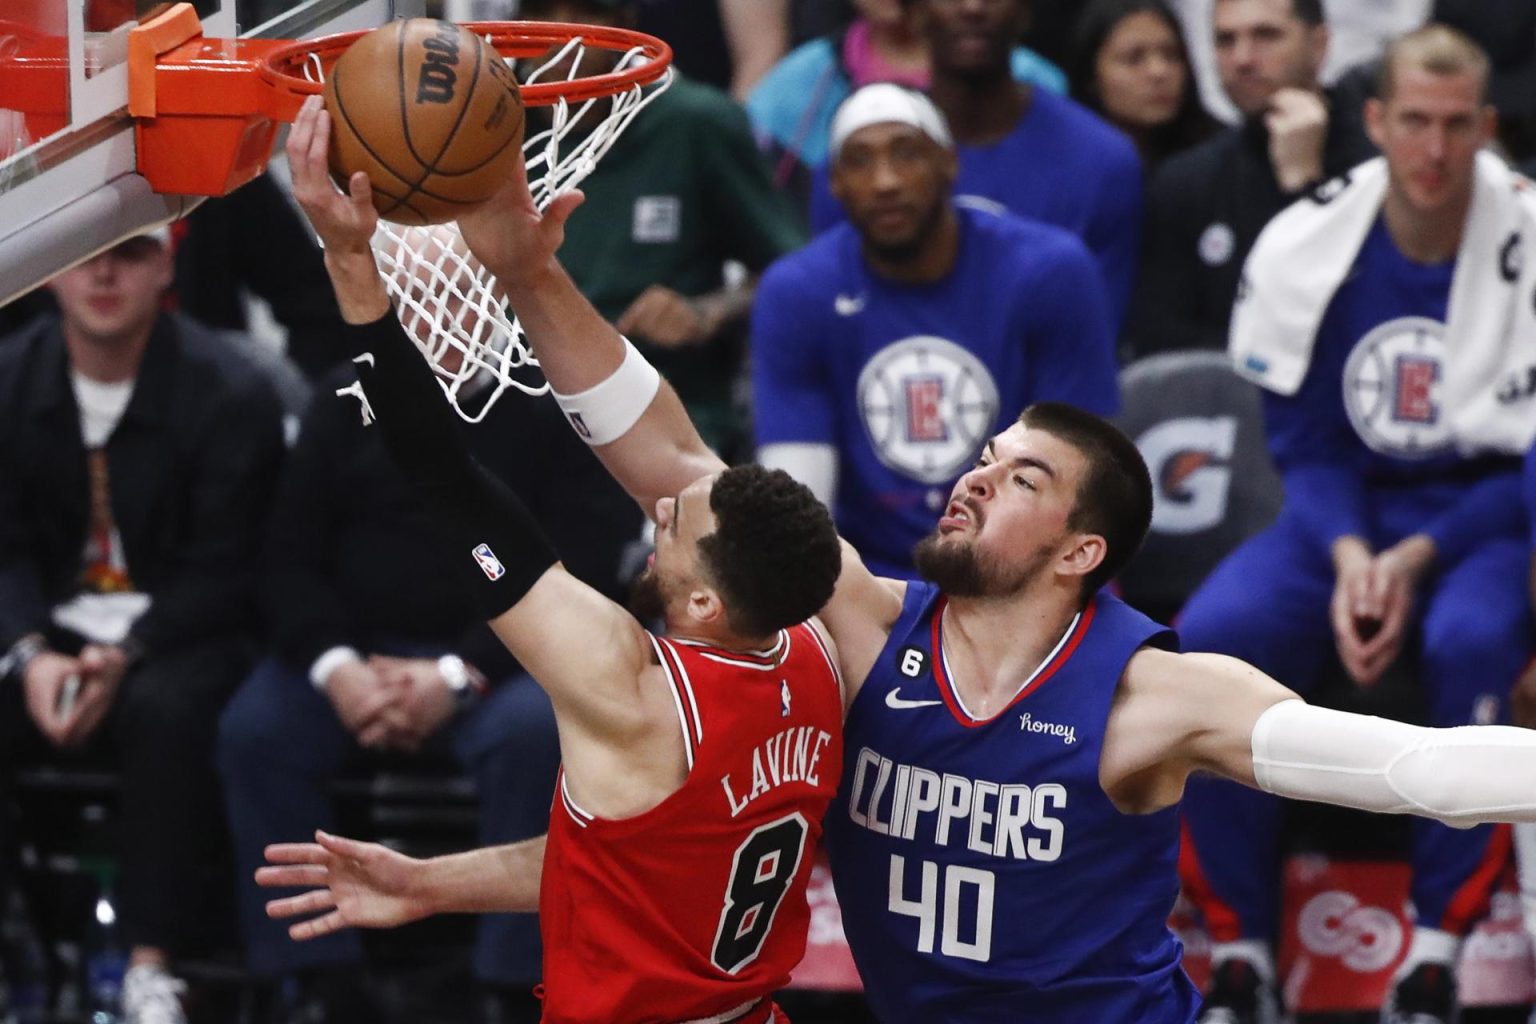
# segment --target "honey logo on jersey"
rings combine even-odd
[[[1039,734],[1044,734],[1060,738],[1068,746],[1076,744],[1075,726],[1050,723],[1034,719],[1030,713],[1026,712],[1021,715],[1021,731]]]

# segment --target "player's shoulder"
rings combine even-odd
[[[848,247],[857,244],[855,230],[845,222],[834,226],[811,239],[807,244],[778,258],[764,273],[758,289],[759,297],[766,293],[781,300],[794,299],[809,302],[834,294],[842,287]]]
[[[1064,228],[1009,212],[960,204],[957,209],[987,265],[998,274],[1026,280],[1053,273],[1063,265],[1092,266],[1094,261],[1085,243],[1075,234]]]
[[[1090,110],[1069,97],[1057,94],[1045,89],[1036,88],[1033,93],[1033,102],[1045,118],[1056,124],[1059,130],[1070,133],[1073,140],[1097,161],[1110,160],[1118,163],[1128,160],[1139,165],[1139,159],[1134,143],[1124,133]]]

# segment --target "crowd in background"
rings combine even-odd
[[[1391,173],[1418,143],[1395,131],[1379,65],[1390,42],[1432,22],[1458,29],[1481,52],[1497,127],[1466,188],[1479,196],[1536,169],[1536,3],[1410,0],[1391,4],[1273,0],[442,0],[434,14],[634,25],[671,42],[680,74],[587,178],[561,256],[583,293],[670,379],[707,441],[728,460],[784,467],[830,505],[842,533],[881,574],[912,576],[910,555],[987,439],[1034,400],[1060,400],[1115,417],[1132,365],[1183,353],[1244,353],[1220,388],[1262,407],[1263,443],[1285,489],[1273,517],[1178,608],[1186,648],[1238,654],[1303,692],[1330,672],[1369,687],[1397,665],[1440,726],[1536,717],[1536,680],[1519,680],[1531,650],[1530,549],[1521,461],[1536,424],[1440,422],[1456,360],[1374,329],[1377,308],[1451,324],[1491,352],[1534,342],[1531,295],[1496,328],[1462,311],[1531,279],[1530,237],[1499,238],[1473,271],[1474,241],[1407,252],[1392,215],[1274,258],[1298,281],[1343,253],[1294,381],[1275,384],[1269,355],[1232,333],[1236,305],[1277,299],[1243,268],[1273,252],[1300,207],[1341,210],[1376,174],[1390,197],[1413,189]],[[333,337],[339,318],[316,247],[275,170],[164,231],[127,240],[0,312],[0,668],[0,768],[56,759],[110,764],[122,777],[121,918],[129,953],[122,1000],[132,1024],[183,1020],[176,957],[195,944],[216,890],[235,886],[248,968],[282,984],[281,1019],[376,1020],[355,935],[297,946],[268,918],[251,876],[265,844],[335,827],[329,784],[378,758],[444,760],[476,780],[485,844],[542,832],[559,761],[548,700],[439,577],[431,530],[344,389],[354,377]],[[571,571],[619,600],[645,556],[642,518],[546,400],[509,395],[464,430],[475,456],[528,499]],[[1271,802],[1212,783],[1190,792],[1191,858],[1218,951],[1215,995],[1240,1016],[1271,979],[1279,821]],[[1414,896],[1428,940],[1465,936],[1511,848],[1506,831],[1423,828],[1413,841]],[[540,954],[535,922],[507,914],[480,922],[473,968],[507,1020],[534,1019]],[[1426,66],[1483,75],[1455,36],[1424,43]],[[919,129],[848,139],[839,112]],[[1199,464],[1157,481],[1162,498],[1189,503]],[[0,886],[24,837],[0,814]],[[1373,388],[1398,405],[1385,425],[1349,389]],[[211,840],[210,821],[227,821],[235,872]],[[1457,138],[1483,144],[1475,123],[1434,157],[1454,170]]]

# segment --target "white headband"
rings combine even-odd
[[[944,118],[932,101],[922,94],[901,86],[888,83],[876,83],[861,88],[846,99],[837,110],[831,128],[829,150],[832,160],[836,160],[844,144],[853,133],[871,125],[883,123],[900,123],[915,127],[945,148],[952,148],[952,139]]]

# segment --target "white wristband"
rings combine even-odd
[[[650,405],[660,387],[660,374],[625,337],[625,356],[619,367],[605,379],[587,390],[571,395],[550,391],[576,433],[587,443],[593,446],[606,445],[620,438],[632,428]]]
[[[330,675],[340,666],[362,660],[360,654],[354,648],[339,645],[329,649],[316,658],[309,671],[310,682],[318,690],[325,691]]]

